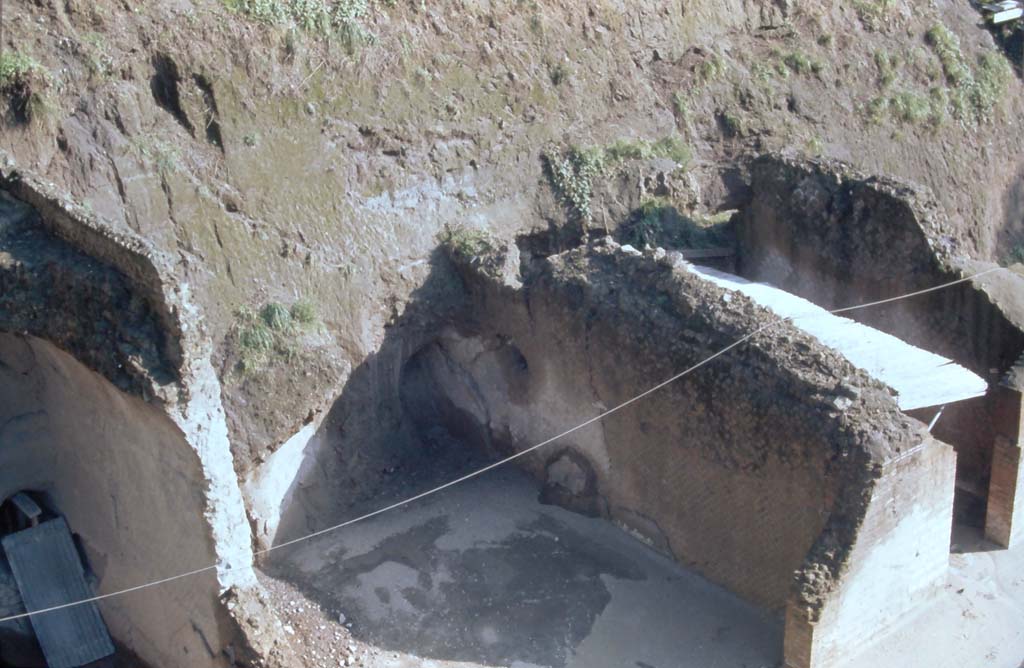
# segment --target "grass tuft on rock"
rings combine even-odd
[[[462,226],[446,226],[439,236],[439,241],[455,254],[471,261],[477,260],[483,256],[494,251],[498,248],[498,242],[487,230]]]
[[[302,300],[295,302],[291,307],[290,312],[291,320],[301,326],[308,326],[314,324],[317,320],[317,311],[315,305],[311,302],[307,300]]]
[[[272,330],[278,332],[283,332],[288,330],[292,325],[292,320],[290,310],[284,306],[276,302],[272,302],[265,305],[261,310],[260,317],[264,324]]]
[[[327,37],[339,38],[350,50],[360,43],[373,43],[374,37],[362,23],[370,11],[370,0],[223,0],[227,7],[264,24],[278,26],[292,26],[306,33]]]
[[[257,311],[247,307],[240,308],[236,313],[234,336],[238,357],[237,369],[244,375],[258,374],[272,364],[281,360],[287,361],[295,358],[298,353],[298,341],[303,329],[311,326],[317,322],[316,309],[308,300],[299,300],[289,307],[276,302],[268,302]]]
[[[18,122],[31,122],[45,117],[51,109],[46,93],[52,83],[49,74],[34,58],[20,51],[5,51],[0,57],[0,95],[10,98],[10,106]]]
[[[801,75],[816,74],[820,73],[823,68],[823,64],[805,53],[799,51],[795,51],[788,54],[783,57],[783,62],[787,68],[796,74]]]

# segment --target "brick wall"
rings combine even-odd
[[[985,531],[987,539],[1005,547],[1011,547],[1024,539],[1024,475],[1022,451],[1024,431],[1024,394],[1015,380],[1024,366],[1019,362],[1008,375],[1006,381],[993,390],[995,444],[993,450]]]

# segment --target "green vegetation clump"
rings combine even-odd
[[[645,140],[630,140],[620,139],[604,148],[604,162],[614,165],[629,160],[639,159],[644,160],[658,158],[664,158],[671,159],[683,166],[687,166],[692,157],[691,149],[677,135],[670,135],[653,142]]]
[[[559,86],[567,80],[569,74],[567,69],[563,63],[556,63],[548,68],[549,78],[553,86]]]
[[[889,98],[885,96],[877,96],[868,102],[865,108],[865,112],[868,122],[872,124],[880,124],[887,116],[889,109]]]
[[[869,122],[879,124],[888,116],[904,124],[935,127],[941,125],[945,119],[948,100],[943,89],[934,88],[926,95],[907,90],[900,90],[891,95],[878,96],[869,102],[866,108],[866,114]]]
[[[271,302],[264,305],[258,312],[246,307],[240,308],[236,314],[236,338],[239,355],[238,369],[244,374],[254,374],[260,372],[276,359],[291,360],[298,354],[297,339],[302,330],[315,325],[317,318],[315,307],[309,301],[299,300],[289,308],[279,303]]]
[[[292,25],[306,32],[328,37],[337,36],[350,47],[361,42],[369,42],[374,39],[362,22],[369,12],[369,0],[285,0],[224,0],[226,6],[258,21],[271,25]]]
[[[662,221],[663,215],[669,207],[656,200],[647,200],[633,214],[630,221],[627,225],[627,231],[622,239],[635,247],[643,248],[647,245],[659,246],[664,231]]]
[[[39,65],[32,57],[20,52],[4,52],[0,57],[0,89],[5,90],[24,83],[34,71],[41,69]]]
[[[874,60],[879,74],[878,79],[879,83],[882,88],[887,88],[895,81],[896,75],[896,68],[899,60],[884,50],[877,50],[874,54]]]
[[[102,78],[106,78],[113,75],[115,67],[114,60],[108,52],[108,48],[105,39],[100,33],[91,32],[82,37],[82,42],[85,52],[87,65],[91,75]]]
[[[701,81],[706,83],[721,78],[727,70],[727,66],[724,60],[718,54],[714,54],[700,63],[699,72]]]
[[[821,156],[825,151],[825,146],[823,140],[818,136],[809,138],[805,146],[805,149],[808,154],[814,156]]]
[[[303,326],[308,326],[314,324],[317,319],[316,308],[314,304],[307,300],[299,300],[292,305],[290,309],[291,320]]]
[[[988,116],[995,108],[1002,99],[1009,84],[1013,78],[1012,66],[1002,54],[994,52],[988,52],[981,56],[975,78],[975,85],[971,92],[971,99],[976,112],[983,116]]]
[[[691,117],[690,100],[688,96],[680,91],[676,91],[673,95],[672,101],[675,113],[679,116],[683,123],[688,125],[691,121]]]
[[[1003,98],[1013,77],[1012,69],[1008,61],[998,52],[984,52],[973,67],[962,51],[958,37],[944,25],[936,24],[926,32],[925,40],[934,54],[930,65],[926,62],[929,58],[923,50],[911,51],[907,57],[907,65],[917,72],[923,71],[935,84],[927,92],[904,89],[892,90],[897,78],[899,60],[884,51],[876,51],[874,55],[880,87],[884,92],[866,104],[864,109],[868,123],[879,123],[889,117],[903,124],[935,127],[943,124],[950,115],[966,126],[975,126],[989,121]]]
[[[926,40],[938,57],[943,67],[945,73],[950,83],[955,86],[965,85],[973,79],[970,68],[965,59],[960,49],[959,40],[947,27],[941,24],[935,24],[926,34]]]
[[[870,30],[880,30],[891,18],[896,4],[896,0],[854,0],[852,4],[854,9],[857,14],[859,19],[864,27]]]
[[[605,147],[572,147],[563,152],[553,149],[546,151],[542,155],[550,182],[555,192],[579,220],[590,223],[591,217],[590,203],[595,180],[626,161],[662,158],[671,159],[681,168],[687,167],[692,157],[691,149],[677,135],[669,135],[653,142],[644,139],[632,140],[620,139]]]
[[[265,305],[260,312],[260,318],[265,325],[275,332],[282,332],[291,327],[292,322],[290,310],[284,306],[276,302],[272,302]]]
[[[603,174],[606,166],[604,152],[601,148],[585,148],[571,147],[564,155],[554,152],[545,152],[544,157],[551,184],[555,192],[572,210],[579,219],[586,222],[591,220],[590,202],[593,190],[594,180]]]
[[[489,253],[493,252],[498,249],[498,242],[490,233],[483,229],[469,227],[461,226],[446,226],[439,236],[439,241],[457,255],[469,260],[474,261]]]
[[[927,41],[941,62],[947,83],[951,88],[949,98],[953,114],[960,121],[969,124],[976,124],[988,121],[1004,95],[1013,75],[1012,69],[1005,57],[995,52],[984,53],[979,59],[976,68],[971,67],[961,50],[958,37],[942,24],[936,24],[926,34]]]
[[[32,121],[45,115],[49,107],[45,94],[50,85],[50,76],[36,60],[24,53],[16,51],[0,53],[0,94],[11,98],[11,108],[19,119],[25,121]]]
[[[817,60],[800,51],[796,51],[788,54],[783,57],[783,62],[787,68],[798,75],[815,74],[820,73],[823,68],[823,64]]]
[[[161,176],[165,177],[181,169],[181,154],[179,148],[163,140],[146,136],[137,136],[132,141],[132,145],[137,155],[144,160],[152,162]]]
[[[934,114],[931,101],[928,97],[909,91],[901,91],[892,97],[889,104],[893,115],[901,121],[910,124],[921,124],[930,120]]]
[[[727,137],[740,137],[744,135],[746,131],[746,127],[742,119],[737,115],[730,112],[723,112],[720,117],[721,125]]]
[[[273,334],[269,328],[261,322],[258,321],[253,323],[242,332],[240,340],[243,347],[259,351],[268,351],[273,347],[274,339]]]
[[[751,68],[751,74],[755,81],[764,84],[768,83],[772,80],[775,70],[762,62],[758,61],[753,64]]]

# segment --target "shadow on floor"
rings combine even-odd
[[[956,554],[965,554],[996,551],[1004,548],[985,539],[984,532],[987,500],[980,495],[958,487],[954,497],[954,519],[952,532],[951,553]]]
[[[986,539],[982,528],[960,524],[954,524],[952,536],[951,554],[965,554],[1002,551],[1004,548]]]

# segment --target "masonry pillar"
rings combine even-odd
[[[1024,412],[1024,359],[1014,367],[1003,382],[994,389],[995,410],[994,415],[996,438],[993,451],[991,478],[989,489],[985,529],[986,538],[1004,547],[1012,547],[1024,540],[1024,463],[1022,455],[1022,439]]]

